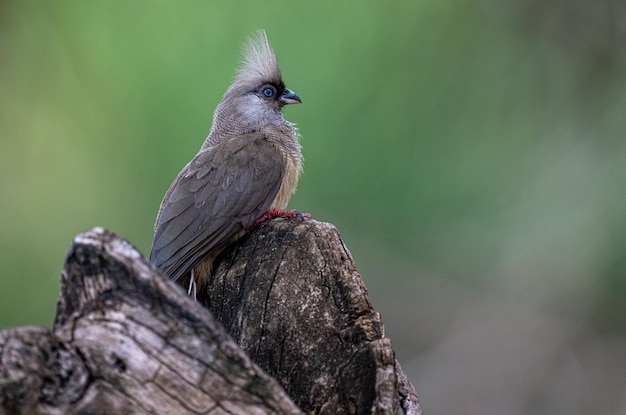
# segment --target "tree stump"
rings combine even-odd
[[[422,413],[415,390],[395,359],[389,340],[384,338],[382,322],[367,298],[367,293],[350,255],[333,226],[310,220],[270,221],[260,225],[222,253],[209,286],[193,301],[183,289],[163,276],[128,243],[100,227],[78,235],[69,249],[61,278],[61,292],[52,330],[38,327],[24,327],[0,331],[0,414],[410,414]]]

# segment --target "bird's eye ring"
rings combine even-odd
[[[262,92],[263,96],[268,98],[273,97],[276,93],[276,89],[272,86],[265,86],[262,88]]]

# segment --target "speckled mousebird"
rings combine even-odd
[[[214,259],[225,246],[244,234],[246,230],[267,217],[303,217],[298,211],[284,211],[291,196],[295,190],[302,167],[302,156],[296,128],[282,117],[282,109],[285,105],[302,103],[297,94],[285,87],[274,52],[264,32],[260,31],[247,42],[243,50],[243,64],[215,111],[211,130],[199,151],[177,176],[165,194],[158,212],[150,260],[171,279],[188,288],[193,297],[209,280]]]

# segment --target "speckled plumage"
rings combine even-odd
[[[270,209],[284,209],[296,187],[302,167],[302,158],[297,131],[293,125],[284,119],[281,110],[284,105],[301,102],[299,97],[285,87],[274,53],[264,32],[258,32],[256,37],[249,39],[243,50],[243,64],[215,111],[211,132],[196,155],[178,175],[166,193],[159,210],[150,260],[170,278],[184,285],[191,279],[201,288],[210,276],[213,260],[226,245],[243,234],[244,230],[250,228],[260,216]]]

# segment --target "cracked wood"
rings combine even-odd
[[[99,227],[77,236],[69,250],[61,278],[61,290],[53,328],[21,327],[0,332],[0,414],[9,414],[305,414],[421,414],[421,410],[415,390],[397,362],[389,339],[384,337],[382,321],[367,299],[367,292],[350,255],[333,226],[315,221],[271,221],[265,223],[225,250],[218,259],[214,277],[206,291],[199,293],[199,302],[193,301],[179,286],[164,278],[127,242]]]

